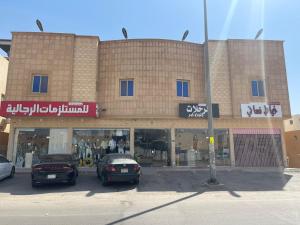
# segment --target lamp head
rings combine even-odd
[[[128,39],[128,37],[126,29],[123,27],[122,30],[123,35],[125,39]]]

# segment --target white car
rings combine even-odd
[[[0,180],[4,179],[4,178],[8,177],[12,178],[14,175],[15,171],[15,167],[12,162],[11,162],[4,157],[5,156],[0,155]]]

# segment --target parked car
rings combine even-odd
[[[5,158],[4,156],[0,155],[0,180],[4,179],[4,178],[8,177],[12,178],[14,176],[15,172],[15,167],[12,162]]]
[[[104,155],[103,159],[98,161],[97,168],[97,174],[98,176],[101,180],[103,185],[106,185],[112,182],[133,182],[138,185],[141,172],[141,168],[140,166],[133,158],[130,154],[109,154],[105,156]]]
[[[77,167],[78,161],[74,155],[68,154],[50,154],[48,155],[44,155],[39,157],[39,162],[32,166],[32,186],[35,187],[41,184],[58,183],[68,183],[72,185],[76,185],[76,179],[78,175],[78,171]]]

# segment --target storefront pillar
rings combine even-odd
[[[171,128],[171,166],[176,166],[176,159],[175,161],[176,157],[175,138],[175,128]]]
[[[15,134],[15,130],[16,130],[11,124],[10,126],[9,137],[8,141],[7,152],[7,158],[12,161],[13,161],[14,157],[13,158],[14,150],[14,146]]]
[[[67,135],[67,149],[68,153],[72,153],[70,154],[74,153],[72,147],[73,132],[73,129],[72,128],[68,128]]]
[[[229,133],[230,149],[230,154],[231,166],[234,167],[235,167],[235,158],[234,143],[233,130],[231,129],[229,129]]]
[[[133,157],[134,155],[134,128],[131,128],[130,131],[130,153]]]
[[[286,145],[284,135],[284,130],[282,127],[280,133],[281,137],[282,149],[283,159],[283,163],[284,167],[289,167],[288,163],[288,159],[286,149]]]

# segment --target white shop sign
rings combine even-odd
[[[280,104],[270,103],[250,103],[248,104],[241,104],[241,111],[242,117],[249,118],[282,118],[282,109]]]

